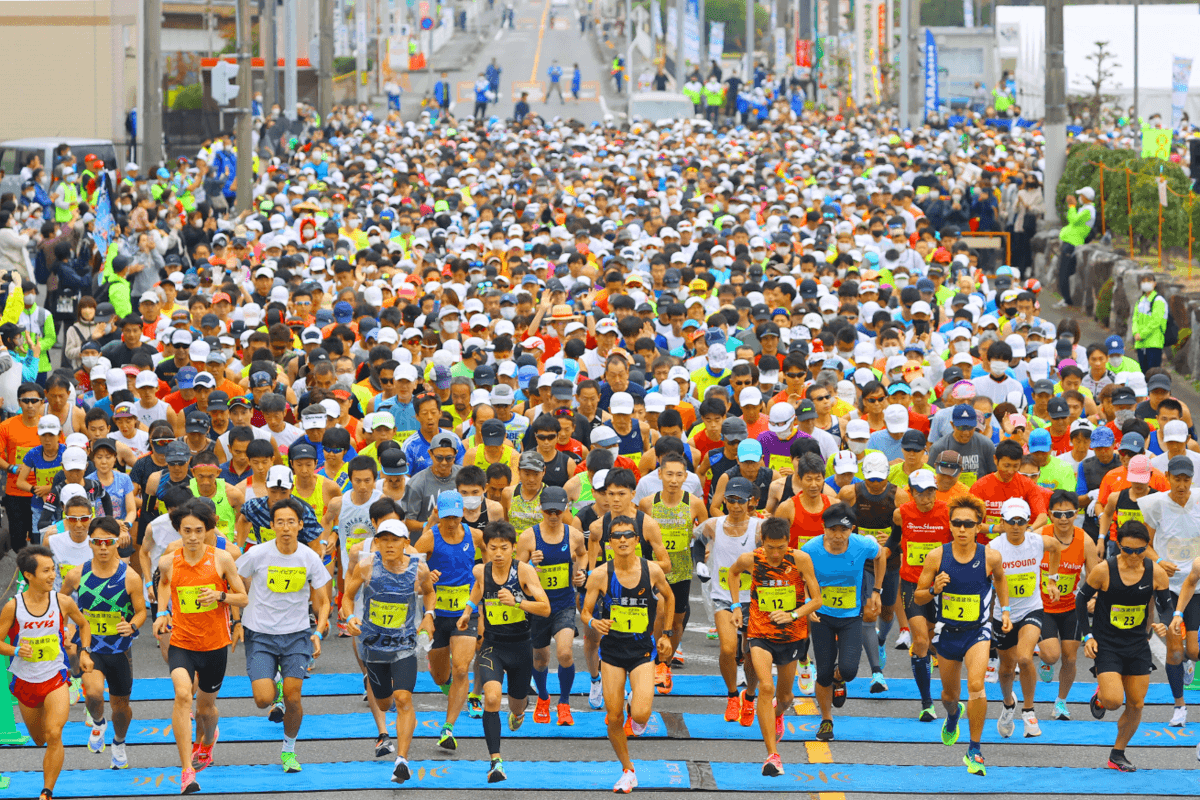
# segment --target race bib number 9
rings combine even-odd
[[[794,586],[771,587],[759,586],[756,591],[757,595],[757,602],[759,610],[765,613],[776,611],[793,611],[796,607],[796,591]]]
[[[831,586],[821,588],[823,604],[831,608],[848,610],[853,609],[857,606],[857,586]]]
[[[489,625],[504,625],[518,623],[525,620],[526,616],[525,612],[517,606],[510,606],[502,604],[498,599],[486,599],[485,604],[485,612],[486,620]]]
[[[612,622],[611,630],[615,632],[637,634],[645,633],[649,626],[648,609],[644,607],[615,605],[610,608],[610,618]]]
[[[538,567],[539,580],[543,588],[547,590],[555,590],[568,588],[570,580],[570,564],[566,563]]]
[[[300,567],[269,566],[267,572],[267,585],[270,591],[278,593],[287,593],[299,591],[306,583],[306,568]]]
[[[943,618],[951,621],[974,622],[980,619],[980,597],[976,595],[967,595],[946,593],[942,595],[941,605]]]
[[[407,618],[408,603],[391,603],[372,600],[369,615],[369,621],[380,628],[397,629],[403,626]]]
[[[215,611],[217,607],[216,603],[205,605],[201,604],[200,596],[205,589],[216,591],[215,585],[209,584],[201,586],[184,586],[176,588],[181,613],[199,613]]]
[[[436,586],[436,610],[461,612],[465,606],[470,594],[470,585],[461,586]]]

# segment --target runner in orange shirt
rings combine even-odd
[[[1131,485],[1128,475],[1129,463],[1133,457],[1144,452],[1145,442],[1143,435],[1132,431],[1122,436],[1117,452],[1122,465],[1110,471],[1102,478],[1098,493],[1096,505],[1098,510],[1105,508],[1112,493],[1122,491]],[[1151,468],[1149,484],[1151,491],[1164,492],[1171,490],[1169,484],[1161,471]]]
[[[1047,519],[1045,498],[1038,485],[1018,472],[1024,455],[1021,445],[1007,439],[996,446],[994,455],[996,467],[996,472],[981,478],[971,487],[970,493],[984,501],[986,509],[986,517],[977,534],[977,542],[986,545],[1002,533],[1000,528],[1001,508],[1006,500],[1013,498],[1023,499],[1029,506],[1033,521],[1031,528],[1040,529]]]
[[[33,528],[32,501],[32,492],[18,488],[17,479],[27,453],[41,444],[38,432],[38,422],[43,414],[45,395],[44,390],[38,383],[22,383],[17,392],[21,413],[0,423],[0,468],[8,472],[3,506],[8,520],[11,550],[18,553],[26,544]]]

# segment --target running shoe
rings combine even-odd
[[[508,716],[508,726],[511,731],[515,732],[521,727],[525,719],[525,712],[523,712],[519,715],[513,714],[511,711]]]
[[[882,672],[876,672],[872,674],[870,689],[870,693],[882,693],[888,691],[888,685]]]
[[[115,770],[125,769],[129,766],[124,743],[120,744],[114,743],[110,752],[111,768]]]
[[[762,776],[773,777],[783,776],[784,772],[781,757],[777,752],[768,757],[763,765],[762,772]]]
[[[991,658],[990,657],[985,675],[985,682],[990,683],[994,683],[998,682],[999,658]]]
[[[1053,667],[1043,662],[1039,662],[1038,668],[1038,676],[1041,681],[1045,683],[1049,683],[1053,681]]]
[[[800,667],[797,678],[797,686],[800,694],[804,696],[813,696],[815,689],[815,681],[814,674],[812,670],[811,663],[806,661]]]
[[[53,800],[53,794],[52,790],[48,789],[43,789],[39,796],[39,800]],[[7,781],[5,784],[5,788],[7,788]]]
[[[1195,674],[1195,664],[1190,660],[1184,660],[1183,665],[1184,674],[1183,679],[1184,685],[1187,686],[1194,682]]]
[[[672,655],[670,666],[675,667],[683,667],[686,663],[686,657],[683,652],[681,647],[675,650]]]
[[[785,731],[784,718],[784,714],[778,710],[778,706],[777,702],[774,698],[772,701],[772,707],[775,713],[775,731],[777,743],[782,740]]]
[[[633,770],[624,770],[621,777],[615,784],[613,789],[614,793],[622,793],[627,794],[632,792],[638,785],[637,777]]]
[[[830,741],[834,739],[833,728],[833,722],[830,720],[822,720],[815,738],[819,741]]]
[[[740,715],[740,699],[738,695],[728,697],[724,716],[725,722],[733,722],[739,719]]]
[[[969,773],[975,775],[986,776],[986,766],[982,753],[977,751],[967,753],[963,760],[968,769]]]
[[[671,670],[670,665],[662,663],[656,664],[655,684],[657,693],[666,695],[671,693],[673,686],[673,676]]]
[[[560,703],[556,705],[557,717],[557,724],[561,726],[573,726],[574,724],[571,708],[568,703]]]
[[[197,772],[202,771],[213,764],[212,748],[200,746],[194,754],[192,759],[193,767]]]
[[[832,703],[834,707],[839,708],[843,707],[847,698],[846,682],[839,679],[833,681],[832,690]]]
[[[715,640],[719,638],[718,633],[715,627],[713,628],[709,628],[706,632],[706,638],[710,640]]]
[[[98,725],[93,725],[87,744],[88,749],[94,753],[102,753],[106,748],[105,736],[108,723],[106,721]]]
[[[495,783],[505,781],[507,777],[505,772],[503,760],[498,758],[492,760],[487,776],[488,783]]]
[[[74,677],[70,679],[69,686],[69,703],[72,705],[78,703],[82,696],[82,687],[81,678]]]
[[[1099,703],[1098,690],[1093,695],[1089,702],[1089,707],[1093,717],[1096,719],[1102,719],[1106,713],[1106,709]]]
[[[94,721],[89,712],[85,706],[84,723],[85,727],[95,727]]]
[[[906,650],[912,645],[912,639],[910,629],[906,627],[900,629],[896,642],[895,647],[896,650]]]
[[[449,724],[444,724],[441,728],[438,741],[438,745],[444,749],[453,751],[457,749],[457,742],[454,733],[453,725]]]
[[[1174,708],[1174,710],[1170,722],[1168,723],[1170,727],[1185,727],[1187,720],[1187,706],[1179,706]]]
[[[944,745],[948,746],[952,746],[958,741],[960,728],[959,724],[965,709],[964,703],[959,702],[957,713],[953,715],[953,726],[951,727],[951,718],[949,715],[943,725],[941,732],[941,738]]]
[[[200,787],[196,778],[196,773],[194,769],[188,768],[183,770],[180,778],[181,794],[185,795],[200,792]]]
[[[997,731],[1000,736],[1004,738],[1011,737],[1015,729],[1015,720],[1017,712],[1015,704],[1015,698],[1013,698],[1013,705],[1003,705],[997,721]]]
[[[589,692],[589,707],[594,710],[598,710],[602,708],[604,703],[603,696],[602,683],[598,678],[591,681]]]
[[[745,727],[751,726],[754,720],[756,708],[756,697],[747,698],[745,690],[742,690],[739,695],[740,705],[740,724]]]
[[[548,724],[550,721],[550,701],[548,697],[544,699],[539,697],[536,702],[533,718],[534,722],[538,724]]]
[[[886,667],[888,652],[886,644],[880,644],[878,648],[878,654],[879,658],[880,670]]]
[[[448,697],[452,686],[452,681],[448,681],[444,684],[439,684],[438,687],[443,694]]]
[[[280,703],[274,703],[270,708],[268,716],[269,721],[273,723],[282,723],[284,718],[284,706]]]
[[[1071,719],[1069,710],[1064,700],[1062,699],[1056,699],[1053,710],[1053,719],[1060,721],[1065,721]]]
[[[280,754],[282,767],[285,773],[296,773],[303,770],[294,752],[285,751]]]
[[[397,751],[388,734],[384,733],[378,735],[375,747],[375,757],[379,758],[390,755]]]
[[[408,780],[411,776],[411,772],[406,758],[399,756],[395,759],[394,769],[391,778],[391,782],[401,784]]]
[[[924,722],[929,722],[937,720],[936,708],[932,702],[928,705],[922,707],[919,717],[919,721]]]
[[[1022,715],[1024,737],[1029,738],[1038,737],[1042,733],[1034,710],[1023,710]]]
[[[747,684],[745,672],[745,668],[743,664],[738,664],[736,673],[735,684],[737,686],[744,686]]]
[[[471,719],[482,719],[483,713],[483,704],[481,695],[469,693],[468,698],[468,714]]]
[[[1126,757],[1123,750],[1110,755],[1106,765],[1107,768],[1124,772],[1136,772],[1137,769]]]

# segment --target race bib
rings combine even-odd
[[[615,605],[610,607],[610,619],[612,623],[611,631],[615,632],[637,634],[643,633],[648,629],[649,623],[648,608],[638,606],[623,606]]]
[[[1113,626],[1119,629],[1126,630],[1132,629],[1143,625],[1145,620],[1146,605],[1135,606],[1119,605],[1112,605],[1110,611],[1110,621]]]
[[[408,603],[391,603],[372,600],[370,606],[369,619],[371,623],[381,628],[394,629],[402,628],[407,618]]]
[[[58,570],[61,578],[65,579],[72,569],[74,569],[74,565],[68,564],[58,564]]]
[[[605,560],[610,561],[614,558],[614,553],[612,547],[610,543],[606,542],[604,546]]]
[[[1010,597],[1010,599],[1021,599],[1033,597],[1036,589],[1036,577],[1035,573],[1029,572],[1005,575]]]
[[[118,612],[86,610],[82,610],[90,625],[90,629],[93,636],[112,636],[120,634],[117,627],[124,617]]]
[[[350,537],[346,538],[347,554],[355,545],[365,541],[367,537]]]
[[[862,528],[860,527],[858,531],[860,534],[873,537],[881,545],[886,544],[891,532],[891,528],[879,529]]]
[[[958,481],[960,483],[969,489],[978,479],[977,473],[964,471],[960,473]]]
[[[984,522],[986,539],[987,538],[990,542],[1002,534],[992,531],[992,528],[1002,522],[1002,518],[998,516],[986,516]]]
[[[1073,594],[1077,580],[1079,574],[1060,574],[1057,584],[1060,597],[1064,597]],[[1048,591],[1051,584],[1048,575],[1043,574],[1042,578],[1043,586],[1043,591]]]
[[[773,455],[769,456],[768,467],[776,471],[793,471],[793,466],[790,456],[786,455]]]
[[[980,597],[976,595],[969,595],[945,593],[941,595],[941,602],[942,618],[953,621],[974,622],[980,619]]]
[[[24,641],[30,645],[31,651],[30,657],[26,661],[31,662],[48,662],[57,660],[61,658],[60,642],[57,634],[25,638]]]
[[[663,544],[668,553],[679,553],[688,551],[690,533],[687,529],[679,530],[669,530],[663,529],[662,534]]]
[[[502,604],[498,599],[485,599],[485,612],[486,620],[489,625],[504,625],[522,622],[527,618],[525,612],[517,606],[510,606]]]
[[[941,546],[941,543],[935,542],[909,542],[906,547],[906,563],[910,566],[922,566],[927,558],[929,553]]]
[[[436,595],[435,609],[445,611],[461,612],[468,601],[471,587],[467,585],[460,586],[439,586],[435,587]]]
[[[257,530],[258,543],[264,543],[275,539],[276,535],[273,529],[264,527]]]
[[[776,611],[793,611],[796,607],[796,593],[794,585],[774,587],[759,586],[756,591],[757,595],[757,602],[759,610],[765,613]]]
[[[823,604],[831,608],[847,610],[854,609],[857,605],[857,595],[858,587],[852,586],[831,586],[821,588]]]
[[[748,591],[751,587],[751,576],[749,572],[742,572],[739,577],[739,586],[741,591]],[[727,580],[728,574],[728,568],[723,567],[719,569],[719,583],[720,587],[728,591],[729,587]]]
[[[216,591],[215,584],[207,584],[202,586],[184,586],[176,588],[181,613],[195,613],[210,612],[217,609],[217,604],[201,605],[200,594],[206,589]]]
[[[538,567],[539,580],[543,588],[547,590],[555,590],[567,588],[570,584],[570,563],[565,563]]]
[[[306,568],[300,567],[269,566],[267,572],[267,586],[270,591],[278,593],[287,593],[299,591],[306,583]]]

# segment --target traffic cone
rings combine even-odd
[[[22,745],[28,742],[28,737],[20,733],[16,728],[15,719],[16,703],[10,692],[7,680],[0,680],[0,745]],[[9,658],[0,655],[0,674],[8,674]],[[0,788],[4,788],[1,784]]]

